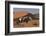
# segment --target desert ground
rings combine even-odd
[[[25,23],[16,24],[15,23],[14,28],[18,28],[21,27],[19,28],[26,27],[38,27],[39,25],[39,20],[37,19],[33,19],[32,21],[28,21],[28,23],[23,22]]]

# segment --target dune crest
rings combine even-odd
[[[16,18],[24,16],[28,14],[26,11],[18,11],[16,12],[14,17]]]

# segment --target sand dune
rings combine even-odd
[[[16,18],[24,16],[28,14],[27,11],[17,11],[14,16],[14,18]],[[31,14],[31,13],[30,12],[30,14]]]

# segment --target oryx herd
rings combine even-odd
[[[30,16],[24,16],[14,19],[15,23],[16,24],[23,23],[23,22],[27,23],[29,23],[27,22],[32,20],[32,17]]]

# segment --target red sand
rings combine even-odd
[[[14,17],[16,18],[24,16],[28,14],[27,12],[23,11],[20,11],[16,12]]]

